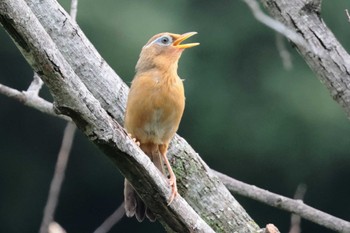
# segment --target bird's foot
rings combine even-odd
[[[176,180],[175,175],[174,177],[170,177],[170,179],[168,180],[171,187],[171,194],[168,202],[168,206],[169,206],[177,195],[178,193]]]
[[[133,136],[129,133],[128,132],[128,136],[135,142],[137,146],[140,146],[140,142],[139,141],[138,142],[136,138],[132,137]]]

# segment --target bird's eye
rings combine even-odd
[[[161,41],[163,44],[168,44],[169,40],[169,38],[167,37],[163,37],[162,36]]]
[[[172,38],[170,36],[166,35],[167,36],[163,36],[158,39],[158,43],[162,45],[168,45],[172,42]]]

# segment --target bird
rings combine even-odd
[[[131,83],[130,91],[128,95],[124,121],[124,127],[129,135],[137,142],[141,149],[150,159],[163,175],[166,175],[164,168],[165,164],[169,174],[169,184],[171,187],[171,194],[168,203],[169,206],[178,194],[176,179],[175,175],[167,158],[167,152],[169,144],[178,129],[185,107],[185,100],[183,80],[177,75],[178,63],[182,53],[186,49],[199,45],[199,43],[190,43],[182,44],[182,42],[198,33],[196,32],[190,32],[182,34],[164,32],[155,35],[144,45],[139,56],[135,69],[135,76]],[[127,179],[125,179],[124,188],[124,203],[125,213],[129,218],[135,216],[140,223],[144,220],[145,216],[152,222],[156,220],[155,216],[143,202]]]

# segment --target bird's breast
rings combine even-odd
[[[177,130],[184,110],[185,101],[183,85],[180,79],[172,83],[165,83],[156,78],[141,79],[142,77],[133,82],[128,101],[125,126],[129,133],[134,134],[135,137],[143,143],[150,142],[161,144],[168,143]]]

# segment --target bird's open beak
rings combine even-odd
[[[201,43],[192,43],[182,44],[180,43],[187,39],[196,34],[198,33],[196,32],[188,32],[183,34],[173,42],[173,46],[180,49],[184,49],[193,47],[198,45]]]

